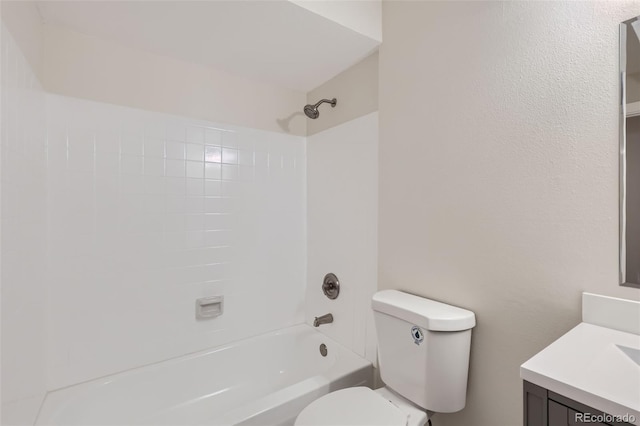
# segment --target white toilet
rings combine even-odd
[[[365,387],[349,388],[329,393],[305,407],[296,419],[295,426],[365,425],[374,426],[378,425],[419,426],[425,425],[431,412],[449,413],[458,411],[465,407],[470,348],[471,330],[475,325],[475,314],[470,311],[395,290],[385,290],[375,294],[372,301],[378,342],[379,367],[382,379],[387,386],[374,391]]]

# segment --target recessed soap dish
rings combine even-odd
[[[224,296],[213,296],[209,297],[198,298],[196,301],[196,319],[200,320],[207,319],[211,319],[219,316],[223,314],[224,300]]]

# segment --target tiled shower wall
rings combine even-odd
[[[306,203],[305,138],[217,124],[46,94],[11,35],[2,25],[2,205],[2,424],[31,424],[45,391],[237,340],[304,321],[306,258]],[[195,318],[195,299],[213,295],[225,296],[224,315],[213,320],[199,321]]]
[[[372,362],[376,363],[376,338],[370,300],[377,289],[377,252],[378,112],[373,112],[310,136],[307,141],[308,219],[308,252],[306,310],[307,323],[312,324],[314,317],[330,312],[334,317],[334,323],[321,326],[319,330]],[[329,272],[335,273],[340,281],[340,296],[332,301],[324,296],[321,288],[324,275]]]
[[[47,94],[48,271],[48,388],[53,389],[112,373],[211,347],[304,321],[305,273],[305,138],[203,122],[127,108]],[[224,315],[213,320],[195,320],[195,299],[214,295],[225,295]]]
[[[11,35],[2,23],[1,30],[1,91],[2,95],[1,140],[1,276],[2,292],[1,296],[2,372],[2,425],[33,421],[45,389],[44,356],[45,291],[44,282],[45,248],[45,95],[35,75]]]

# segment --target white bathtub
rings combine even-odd
[[[370,363],[318,332],[308,325],[299,325],[221,347],[91,381],[49,393],[45,399],[37,420],[36,425],[291,425],[298,413],[309,403],[330,391],[352,386],[372,386],[372,367]],[[327,345],[328,355],[323,358],[318,348],[322,342]]]

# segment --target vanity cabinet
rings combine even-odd
[[[632,425],[625,422],[616,422],[608,419],[606,414],[600,411],[526,381],[523,381],[523,392],[524,426],[569,426],[580,425],[605,426]],[[593,421],[594,416],[596,418],[603,418],[606,422],[597,422]]]

